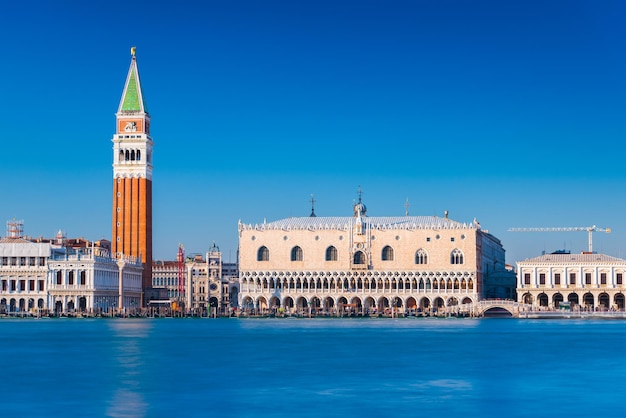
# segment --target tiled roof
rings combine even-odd
[[[587,263],[610,262],[617,262],[624,263],[626,260],[619,258],[602,254],[586,254],[547,254],[537,257],[524,260],[517,263],[546,263],[550,264],[559,263]]]
[[[363,222],[375,229],[476,229],[474,223],[463,223],[444,218],[433,216],[400,216],[398,217],[362,217]],[[271,230],[274,229],[292,230],[305,229],[313,230],[336,229],[345,229],[353,226],[357,218],[353,217],[294,217],[255,225],[251,224],[246,225],[240,224],[243,229]]]

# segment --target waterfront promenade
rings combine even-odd
[[[388,309],[381,312],[358,312],[350,310],[315,311],[309,309],[298,312],[287,313],[281,310],[274,312],[257,313],[244,310],[233,310],[230,315],[218,316],[213,312],[206,312],[200,313],[193,311],[148,309],[119,312],[114,310],[94,312],[69,312],[57,313],[45,310],[26,312],[13,312],[0,314],[0,318],[239,318],[243,319],[250,318],[309,318],[386,318],[390,319],[407,318],[448,318],[452,317],[463,318],[508,317],[523,319],[626,319],[626,312],[614,310],[600,310],[582,309],[578,306],[568,309],[557,310],[543,307],[538,309],[530,305],[506,299],[487,299],[474,303],[463,304],[434,311],[404,311]]]

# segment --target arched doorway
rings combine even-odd
[[[393,297],[392,302],[393,313],[395,314],[399,314],[404,312],[403,306],[403,302],[401,298],[396,296],[397,297]]]
[[[378,305],[379,311],[378,309],[379,314],[382,313],[389,313],[390,308],[390,304],[388,299],[385,297],[380,297],[378,301]]]
[[[333,298],[329,296],[329,297],[324,298],[322,307],[324,312],[328,314],[332,314],[334,312],[335,306],[335,302]]]
[[[371,297],[367,297],[364,302],[365,312],[365,314],[375,314],[376,312],[376,305],[375,300]]]
[[[270,311],[274,314],[276,314],[281,306],[279,298],[275,296],[272,296],[269,301]]]
[[[438,312],[444,308],[444,300],[440,297],[438,297],[434,299],[433,304],[433,309],[436,311],[434,312]]]
[[[363,313],[363,305],[361,299],[358,297],[353,297],[350,302],[351,307],[352,307],[354,312],[360,315],[364,314]]]
[[[211,316],[215,316],[217,314],[217,310],[219,305],[219,301],[217,297],[213,296],[209,299],[210,314]]]
[[[533,296],[529,293],[525,293],[523,296],[522,301],[525,304],[532,304],[534,300]]]
[[[245,296],[242,301],[242,307],[241,307],[244,312],[248,314],[252,314],[254,311],[254,303],[253,299],[249,296]]]
[[[570,293],[569,295],[568,293],[568,301],[572,306],[580,304],[579,303],[579,299],[578,294],[574,293]]]
[[[619,293],[614,296],[614,305],[615,303],[617,309],[621,311],[623,311],[625,308],[625,298],[624,294],[620,293]]]
[[[557,293],[553,295],[553,306],[556,310],[557,309],[560,307],[560,303],[563,302],[564,299],[562,294],[558,293]]]
[[[268,309],[268,303],[264,296],[263,298],[262,296],[258,298],[257,302],[257,306],[260,314],[267,313]]]
[[[583,295],[583,304],[587,310],[593,310],[595,305],[593,296],[591,293],[587,293]]]
[[[313,313],[319,313],[321,310],[321,302],[319,298],[315,296],[311,298],[310,305]]]
[[[601,293],[598,298],[598,303],[599,309],[603,311],[607,311],[610,307],[610,298],[608,294],[606,293]]]
[[[302,314],[306,313],[303,311],[307,310],[306,314],[307,312],[308,314],[308,304],[307,300],[303,297],[299,297],[296,301],[296,306],[297,312],[298,314]]]
[[[549,299],[547,295],[548,294],[542,293],[540,294],[539,294],[537,299],[540,307],[548,307],[548,303]]]
[[[409,297],[406,302],[406,307],[407,311],[406,314],[411,315],[415,315],[417,311],[417,302],[414,297]]]
[[[285,312],[289,313],[293,313],[295,304],[293,298],[289,296],[288,296],[284,298],[283,302],[283,306],[285,310]]]
[[[86,297],[83,296],[79,298],[79,310],[83,312],[87,310],[87,302]]]

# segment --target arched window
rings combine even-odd
[[[70,271],[68,275],[68,284],[70,285],[74,285],[74,271]]]
[[[292,248],[291,253],[291,261],[303,261],[303,252],[301,248],[302,247],[296,246]]]
[[[61,285],[62,283],[62,271],[58,270],[56,274],[56,283],[57,285]]]
[[[464,262],[463,257],[463,253],[458,249],[454,249],[451,254],[450,260],[451,264],[463,264]]]
[[[80,285],[85,285],[86,283],[86,273],[84,270],[80,272]]]
[[[138,150],[136,152],[136,160],[139,161],[141,160],[141,152],[142,151]]]
[[[125,161],[124,160],[124,152],[125,151],[121,150],[119,152],[119,162]]]
[[[135,161],[135,150],[131,150],[130,156],[130,160],[133,161]]]
[[[394,260],[394,253],[393,248],[389,246],[385,246],[382,251],[382,260],[385,261],[390,261]]]
[[[129,161],[130,157],[129,150],[126,150],[125,153],[125,160],[128,161]]]
[[[328,261],[337,261],[338,258],[337,251],[336,247],[332,246],[329,246],[326,250],[325,260]]]
[[[263,246],[259,248],[257,254],[257,261],[269,261],[269,251],[267,247]]]
[[[354,254],[354,258],[353,263],[356,264],[365,264],[365,256],[362,251],[358,251]]]
[[[428,256],[427,252],[423,249],[419,249],[416,253],[415,258],[415,264],[428,264]]]

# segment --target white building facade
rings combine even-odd
[[[47,243],[37,243],[25,239],[7,237],[0,240],[0,313],[22,313],[29,312],[33,313],[48,308],[47,284],[48,270],[48,262],[51,252],[51,245]]]
[[[479,301],[483,296],[483,285],[489,273],[505,269],[504,250],[499,240],[480,228],[477,222],[463,223],[434,216],[367,217],[365,205],[359,200],[352,217],[300,217],[255,225],[239,223],[239,301],[241,310],[264,314],[276,312],[297,313],[313,312],[331,314],[345,311],[356,314],[393,313],[411,314],[417,312],[454,311],[456,305]]]
[[[517,289],[518,301],[529,304],[539,308],[552,309],[559,309],[562,302],[567,302],[574,308],[586,310],[616,310],[623,311],[625,307],[626,287],[624,283],[624,278],[626,274],[626,260],[602,254],[590,253],[574,254],[558,252],[517,262]]]
[[[95,246],[81,249],[61,248],[53,250],[48,263],[48,305],[55,313],[74,312],[81,312],[97,314],[129,313],[138,310],[140,306],[142,293],[142,277],[143,269],[141,260],[131,257],[121,255],[117,258],[113,258]]]
[[[141,261],[130,257],[111,258],[108,249],[95,246],[70,247],[64,237],[58,237],[53,240],[34,240],[16,236],[8,236],[0,240],[0,313],[14,314],[81,313],[110,313],[127,312],[139,308],[141,299],[143,270]],[[85,240],[75,240],[85,244]]]

